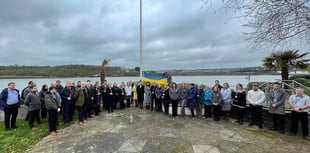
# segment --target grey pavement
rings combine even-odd
[[[303,140],[299,132],[297,136],[292,137],[287,134],[284,135],[264,129],[259,129],[255,127],[249,127],[246,125],[239,125],[233,122],[233,118],[228,121],[223,121],[215,122],[210,119],[203,119],[184,117],[174,117],[153,111],[131,108],[124,110],[117,110],[112,114],[104,112],[88,121],[83,127],[76,123],[64,129],[62,133],[56,136],[47,136],[35,146],[27,151],[29,153],[105,153],[133,153],[137,152],[154,153],[177,153],[181,152],[196,153],[228,153],[232,152],[241,153],[274,153],[289,153],[293,152],[308,153],[310,149],[310,141]]]

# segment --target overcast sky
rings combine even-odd
[[[139,65],[139,0],[69,0],[61,1],[39,0],[0,0],[0,65],[49,65],[80,64],[99,65],[103,59],[110,57],[112,66],[122,66],[133,68]],[[243,32],[250,29],[242,28],[243,20],[235,17],[234,11],[228,10],[217,11],[217,4],[212,3],[212,7],[208,6],[201,8],[203,4],[200,0],[143,0],[143,64],[145,70],[186,69],[260,66],[262,59],[271,53],[272,48],[253,48],[249,45]],[[303,52],[310,50],[309,46],[298,45],[298,47],[282,49],[299,49]]]

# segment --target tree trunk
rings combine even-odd
[[[102,85],[105,79],[105,67],[104,64],[101,68],[100,78],[101,84]]]
[[[286,81],[282,81],[284,80],[288,80],[289,73],[288,68],[287,66],[283,66],[281,69],[281,74],[282,82],[283,82],[287,84],[289,83]],[[288,86],[286,85],[284,85],[284,89],[288,89]]]

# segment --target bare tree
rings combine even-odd
[[[269,45],[276,46],[285,44],[294,40],[297,40],[303,44],[310,44],[310,0],[222,0],[223,6],[225,8],[232,8],[238,11],[245,20],[246,22],[244,26],[252,28],[251,32],[246,33],[251,43],[256,46],[262,46]],[[213,2],[218,0],[202,0],[205,4],[205,5]]]

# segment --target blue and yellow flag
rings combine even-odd
[[[148,81],[152,84],[154,82],[156,82],[156,84],[166,84],[167,82],[168,75],[167,72],[160,74],[152,74],[147,72],[143,72],[143,76],[144,76],[143,80],[144,82],[148,82]]]

